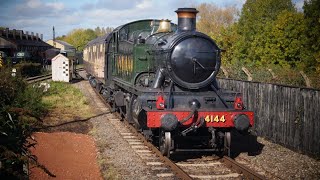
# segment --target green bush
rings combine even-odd
[[[21,62],[21,63],[15,65],[15,66],[13,67],[17,69],[17,73],[22,76],[25,77],[29,77],[36,76],[41,74],[42,66],[40,63]]]
[[[37,87],[29,86],[26,83],[20,76],[14,77],[11,76],[11,69],[6,69],[2,68],[0,71],[1,80],[0,78],[0,153],[0,160],[1,164],[0,171],[0,179],[24,179],[28,177],[23,170],[23,165],[28,163],[28,158],[32,157],[27,149],[35,143],[31,139],[31,135],[34,131],[35,127],[41,124],[40,118],[45,112],[45,106],[41,103],[42,93],[42,89]]]

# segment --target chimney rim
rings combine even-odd
[[[179,13],[184,12],[193,13],[197,14],[199,11],[195,8],[179,8],[174,12]]]

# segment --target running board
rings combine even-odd
[[[175,149],[175,152],[212,152],[221,151],[221,149]]]

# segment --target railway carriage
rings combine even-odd
[[[109,34],[89,43],[84,50],[84,62],[90,84],[102,94],[106,101],[110,103],[114,111],[119,111],[121,115],[143,133],[146,138],[157,143],[162,153],[168,156],[175,151],[214,150],[227,152],[230,156],[231,130],[236,129],[241,132],[246,132],[254,123],[254,115],[252,111],[245,110],[242,100],[241,93],[220,89],[215,79],[220,67],[221,50],[211,38],[204,34],[196,31],[196,15],[198,11],[193,8],[179,8],[176,12],[178,16],[178,25],[174,24],[167,20],[142,20],[129,23],[119,27]]]

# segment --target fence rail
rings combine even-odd
[[[283,145],[294,150],[302,152],[320,158],[320,90],[279,85],[266,83],[244,81],[229,79],[224,79],[220,78],[218,81],[221,88],[228,89],[241,92],[247,109],[255,111],[255,129],[259,136],[265,137],[275,142]]]

